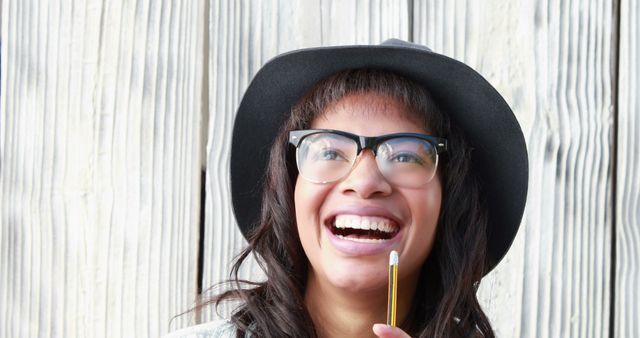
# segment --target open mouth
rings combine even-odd
[[[373,243],[381,242],[393,238],[399,231],[399,226],[393,221],[386,218],[369,216],[347,215],[337,215],[328,221],[328,226],[332,233],[339,238],[358,242]]]

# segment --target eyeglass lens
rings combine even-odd
[[[393,184],[405,186],[420,186],[431,180],[436,173],[438,156],[433,145],[426,140],[414,137],[397,137],[383,142],[378,146],[376,160],[381,173]],[[358,146],[354,140],[341,135],[326,132],[309,135],[302,140],[297,149],[297,161],[300,174],[307,180],[318,183],[327,183],[341,179],[349,173],[356,161]]]

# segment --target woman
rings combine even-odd
[[[213,336],[296,337],[493,337],[493,331],[475,296],[480,279],[503,258],[517,231],[525,204],[528,170],[526,149],[521,129],[507,104],[489,83],[469,67],[417,45],[398,40],[389,40],[378,46],[353,46],[306,49],[281,55],[265,65],[250,84],[237,113],[232,146],[232,192],[235,215],[250,244],[234,265],[235,288],[208,301],[242,300],[230,321],[200,330]],[[391,250],[399,252],[398,307],[398,327],[386,326],[388,259]],[[268,279],[248,288],[237,279],[238,268],[250,254],[256,257]]]

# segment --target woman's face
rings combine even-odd
[[[439,174],[425,185],[415,188],[403,188],[389,183],[379,171],[374,155],[370,150],[364,150],[360,155],[352,171],[345,177],[338,181],[326,184],[311,183],[298,175],[294,196],[297,226],[302,246],[310,263],[311,277],[325,285],[355,292],[375,291],[386,288],[389,256],[391,249],[399,252],[399,277],[401,282],[416,278],[433,245],[441,205],[442,191]],[[330,106],[312,122],[311,129],[332,129],[345,131],[363,136],[376,136],[393,133],[428,133],[406,110],[402,103],[394,99],[374,93],[350,94]],[[384,240],[361,240],[337,235],[333,225],[337,222],[347,227],[365,227],[375,223],[395,232],[392,238]]]

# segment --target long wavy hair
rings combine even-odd
[[[445,155],[438,173],[442,181],[443,200],[433,248],[422,268],[410,312],[400,327],[413,337],[495,337],[491,326],[476,297],[477,286],[486,269],[487,221],[487,210],[482,198],[481,180],[471,166],[472,151],[463,134],[439,107],[425,88],[392,72],[369,69],[358,69],[339,72],[319,82],[292,107],[290,116],[279,132],[271,150],[262,199],[260,218],[249,239],[249,244],[237,257],[232,267],[230,283],[231,289],[215,296],[200,300],[199,308],[229,300],[240,301],[231,318],[239,338],[249,334],[259,337],[316,337],[317,333],[310,315],[305,306],[304,297],[309,265],[298,236],[293,195],[297,172],[293,149],[288,143],[288,131],[308,128],[315,118],[322,115],[329,105],[350,94],[370,92],[388,96],[403,103],[411,117],[417,118],[434,134],[448,139],[450,149]],[[249,256],[254,257],[266,276],[266,280],[261,282],[241,280],[238,271]]]

